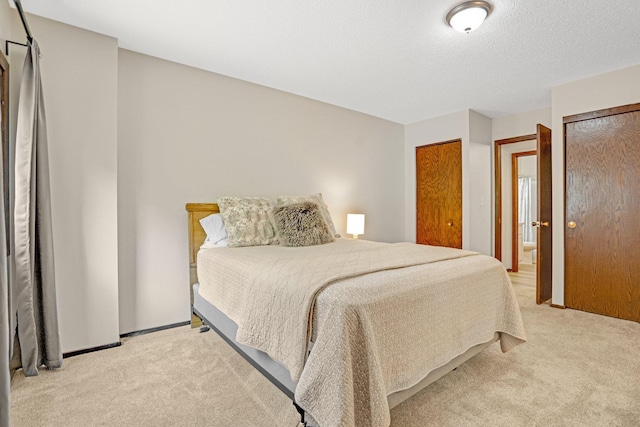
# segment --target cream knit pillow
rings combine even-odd
[[[277,244],[278,242],[275,230],[271,217],[271,210],[273,206],[270,200],[265,198],[251,197],[223,197],[218,200],[218,206],[228,234],[228,246],[232,247],[247,246],[253,246]]]

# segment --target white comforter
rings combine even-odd
[[[198,273],[201,294],[238,324],[237,341],[264,351],[288,368],[294,381],[298,381],[295,400],[322,426],[387,426],[390,422],[387,395],[413,386],[430,372],[473,346],[490,340],[496,332],[500,332],[503,352],[526,339],[519,310],[508,276],[501,264],[492,258],[466,251],[409,244],[388,244],[341,239],[331,244],[301,248],[286,248],[274,246],[208,249],[198,253]],[[312,332],[314,336],[314,349],[306,361],[308,342]],[[311,326],[314,313],[316,326],[313,331]]]

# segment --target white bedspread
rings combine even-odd
[[[272,246],[202,250],[198,255],[198,273],[201,294],[238,324],[237,341],[264,351],[288,368],[294,381],[299,381],[295,400],[322,426],[387,426],[390,422],[387,395],[413,386],[430,372],[473,346],[490,340],[495,332],[502,332],[501,344],[504,351],[525,340],[519,309],[508,276],[497,260],[471,252],[409,244],[387,244],[341,239],[331,244],[302,248],[287,248]],[[314,303],[317,327],[314,334],[314,348],[304,364]]]

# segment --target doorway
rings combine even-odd
[[[494,147],[495,193],[495,257],[502,262],[509,271],[517,272],[519,265],[518,253],[520,249],[518,235],[520,218],[516,217],[518,210],[517,174],[512,175],[510,170],[517,170],[518,165],[516,158],[525,157],[523,153],[536,151],[537,155],[536,170],[536,220],[530,222],[536,228],[535,251],[535,265],[536,303],[540,304],[551,299],[552,286],[551,277],[552,258],[551,189],[551,130],[538,123],[535,134],[526,135],[495,141]],[[504,203],[505,196],[513,199],[511,203]],[[509,174],[505,176],[504,170],[509,170]]]
[[[511,156],[512,167],[511,172],[511,197],[512,207],[511,211],[512,245],[512,272],[518,272],[523,270],[535,273],[535,265],[537,261],[537,235],[536,228],[533,224],[537,217],[537,151],[514,152]]]
[[[517,238],[517,218],[514,204],[517,192],[517,177],[514,173],[514,155],[526,152],[532,152],[536,150],[536,135],[532,134],[495,141],[495,211],[496,215],[495,224],[495,257],[502,261],[508,271],[518,272],[517,247],[514,243]]]

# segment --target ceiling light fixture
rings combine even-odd
[[[457,31],[469,33],[479,27],[490,13],[492,9],[491,5],[485,1],[468,1],[451,9],[447,15],[446,20],[449,25]]]

